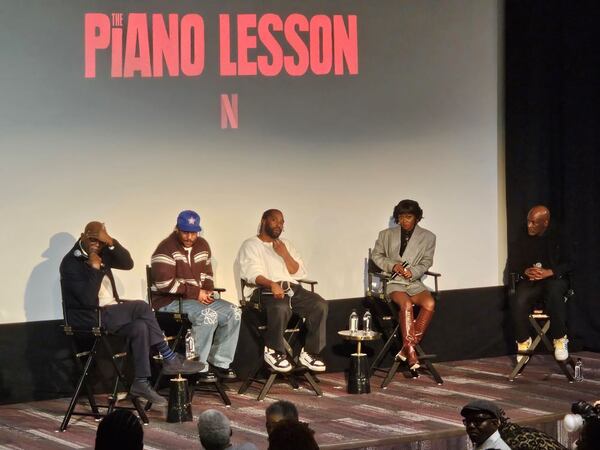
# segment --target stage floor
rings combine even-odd
[[[246,395],[237,395],[238,383],[231,383],[229,394],[233,405],[226,409],[215,395],[197,395],[193,402],[194,418],[205,409],[215,408],[224,412],[233,422],[233,442],[251,441],[260,449],[268,448],[264,423],[264,409],[274,400],[285,399],[296,403],[301,416],[316,432],[316,439],[322,449],[376,448],[381,449],[466,449],[467,443],[459,412],[461,407],[472,399],[487,399],[497,402],[513,422],[531,425],[550,433],[567,445],[576,438],[566,434],[556,423],[570,408],[571,403],[578,400],[592,401],[600,398],[600,354],[583,352],[576,355],[584,361],[584,382],[569,383],[550,356],[537,356],[530,362],[525,373],[514,382],[509,382],[507,376],[511,369],[513,358],[501,357],[443,363],[436,364],[445,383],[438,387],[426,373],[416,379],[408,379],[399,373],[387,389],[379,389],[381,378],[373,376],[371,394],[353,395],[345,393],[344,372],[320,375],[324,396],[319,398],[303,387],[295,392],[287,384],[276,384],[265,401],[256,402],[257,390],[250,389]],[[0,406],[0,449],[92,449],[97,423],[91,418],[74,417],[66,433],[56,433],[69,399]],[[145,449],[199,449],[195,423],[171,424],[164,422],[165,411],[152,411],[148,414],[151,422],[145,429]]]

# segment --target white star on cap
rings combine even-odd
[[[194,225],[196,220],[195,219],[194,217],[190,217],[189,219],[188,217],[188,222],[190,225]]]

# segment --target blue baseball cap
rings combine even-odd
[[[200,232],[202,229],[200,225],[200,217],[195,211],[189,210],[185,210],[180,212],[177,219],[177,227],[180,231],[189,232]]]

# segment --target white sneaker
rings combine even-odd
[[[326,365],[318,355],[313,355],[306,352],[302,349],[299,359],[300,364],[315,372],[324,372],[326,369]]]
[[[528,351],[532,343],[532,338],[530,337],[525,341],[521,342],[517,342],[517,347],[519,352]],[[529,359],[529,356],[517,354],[516,359],[517,363],[520,363],[524,358],[524,362],[527,363]]]
[[[554,351],[554,356],[557,361],[563,361],[567,360],[569,356],[568,349],[568,340],[566,334],[564,337],[557,339],[553,339]]]
[[[276,372],[286,373],[292,370],[292,365],[287,358],[285,353],[280,353],[273,349],[269,348],[265,346],[264,351],[264,359]]]

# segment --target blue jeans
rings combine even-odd
[[[228,368],[233,360],[238,340],[241,321],[241,311],[239,307],[221,299],[215,300],[211,305],[205,305],[196,300],[182,300],[182,311],[187,314],[192,324],[192,331],[195,343],[195,350],[200,362],[209,363],[220,368]],[[175,301],[159,310],[166,312],[179,312],[179,301]]]

